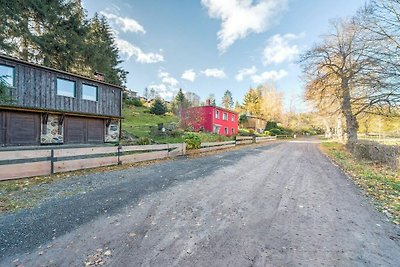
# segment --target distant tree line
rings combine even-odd
[[[0,52],[20,59],[58,69],[91,77],[97,72],[104,74],[106,82],[118,85],[125,83],[127,72],[120,67],[121,62],[111,29],[106,19],[96,13],[93,18],[88,18],[79,0],[0,0]]]

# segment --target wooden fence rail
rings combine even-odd
[[[267,137],[257,137],[255,138],[255,142],[258,143],[266,142],[275,140],[278,138],[275,136],[269,136]]]
[[[174,157],[186,154],[186,143],[180,144],[154,145],[144,146],[100,147],[76,148],[70,148],[35,150],[5,151],[0,152],[0,181],[5,180],[46,175],[84,169],[145,161],[170,157]]]
[[[252,144],[254,141],[254,137],[252,136],[237,136],[236,139],[236,145]]]
[[[83,169],[132,163],[178,156],[189,154],[198,153],[229,148],[237,145],[241,145],[271,141],[276,139],[276,137],[265,137],[237,136],[235,141],[201,143],[201,149],[193,150],[186,152],[186,143],[133,146],[95,147],[73,148],[65,148],[21,150],[0,151],[0,181],[14,179],[36,176],[41,176]]]

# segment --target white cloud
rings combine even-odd
[[[196,74],[193,69],[187,69],[189,70],[185,70],[182,75],[181,78],[189,81],[194,82],[194,79],[195,81],[197,75]]]
[[[254,66],[250,67],[252,68],[245,68],[241,69],[235,77],[236,80],[238,81],[242,81],[247,77],[253,75],[257,72],[257,68]]]
[[[297,35],[291,33],[283,35],[277,34],[271,37],[267,42],[267,44],[263,52],[263,61],[264,65],[272,64],[274,63],[278,64],[287,61],[291,61],[300,53],[298,45],[291,45],[290,42],[297,39],[301,38],[304,36],[303,34]]]
[[[136,58],[136,62],[143,63],[152,63],[163,62],[164,58],[162,54],[156,53],[151,53],[153,52],[147,53],[143,52],[140,48],[125,40],[116,37],[115,42],[121,54],[123,54],[127,56],[127,60],[128,60],[133,56],[137,57]]]
[[[162,83],[160,84],[152,84],[147,87],[150,89],[154,89],[157,95],[163,99],[171,99],[173,96],[176,90],[175,88],[168,87],[168,86]]]
[[[205,71],[200,72],[207,77],[212,77],[222,79],[227,77],[224,71],[220,69],[215,68],[209,69],[211,68],[207,69],[203,70]]]
[[[159,71],[159,75],[158,73],[159,78],[161,78],[162,83],[168,86],[170,86],[174,87],[178,85],[179,84],[178,80],[173,77],[167,72],[163,71]]]
[[[236,40],[244,38],[252,32],[259,33],[263,32],[276,22],[278,16],[287,6],[288,0],[261,0],[257,3],[253,5],[253,0],[202,0],[201,2],[208,10],[208,15],[212,18],[220,19],[222,21],[220,30],[217,34],[219,42],[218,48],[221,52],[225,52],[227,48],[233,44]]]
[[[251,77],[252,81],[256,84],[261,84],[266,82],[267,81],[276,81],[281,79],[288,75],[287,71],[283,70],[279,70],[281,71],[267,71],[262,73],[258,75],[252,75]]]
[[[111,23],[117,25],[124,32],[145,33],[146,33],[143,26],[141,25],[135,20],[131,18],[127,17],[122,17],[110,12],[111,11],[101,11],[100,14],[101,14],[107,18]]]

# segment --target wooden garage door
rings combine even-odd
[[[4,112],[4,117],[0,120],[4,127],[0,134],[4,134],[5,145],[40,145],[40,114],[36,113],[20,112]]]
[[[90,143],[100,143],[104,142],[104,130],[105,132],[104,124],[104,120],[100,119],[87,119],[87,142]]]
[[[65,125],[64,123],[65,131],[65,144],[78,144],[99,143],[104,143],[104,120],[102,119],[87,118],[81,117],[73,117],[69,116],[65,118]]]

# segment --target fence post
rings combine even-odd
[[[54,174],[54,160],[55,162],[54,153],[54,149],[51,149],[50,162],[51,166],[50,167],[50,174]]]
[[[121,154],[122,156],[122,152],[121,149],[122,151],[122,146],[120,145],[118,145],[117,152],[118,161],[118,165],[122,165],[122,163],[120,159]]]

